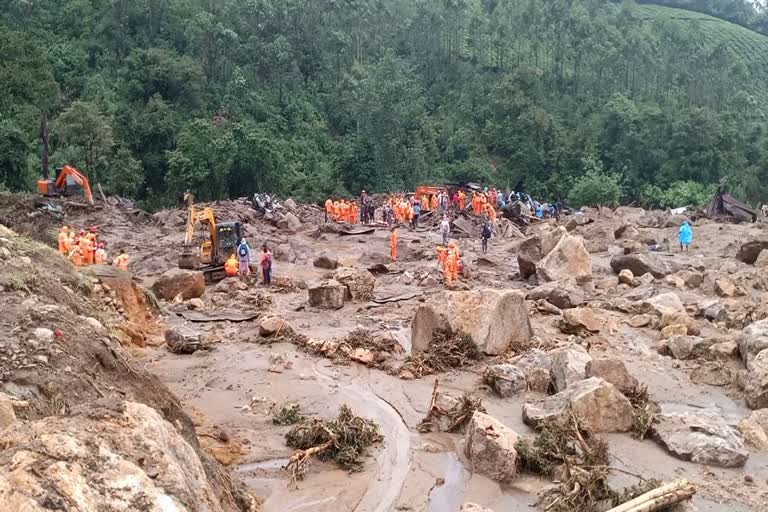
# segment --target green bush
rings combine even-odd
[[[621,183],[621,175],[604,171],[601,162],[593,157],[589,156],[582,160],[586,173],[576,178],[567,198],[571,206],[579,208],[583,206],[612,206],[617,205],[622,195]]]
[[[692,181],[675,181],[668,188],[662,189],[655,185],[647,185],[642,188],[641,193],[641,203],[644,208],[660,208],[701,207],[705,205],[711,198],[715,190],[715,185],[708,185]]]

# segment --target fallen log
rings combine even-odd
[[[609,512],[653,512],[664,509],[670,506],[691,498],[696,492],[696,487],[691,483],[684,479],[657,488],[623,504],[606,511]]]
[[[421,297],[423,294],[423,292],[413,292],[394,296],[384,297],[374,297],[371,301],[377,304],[383,304],[402,301],[409,300]]]
[[[363,229],[351,230],[347,231],[343,230],[337,233],[341,236],[350,236],[367,235],[375,233],[375,228],[370,228],[368,229]]]

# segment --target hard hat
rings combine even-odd
[[[62,226],[61,230],[64,231],[68,231],[68,227],[66,226]]]
[[[103,248],[104,246],[104,244],[103,243],[99,243],[98,246],[99,248]]]
[[[450,248],[455,248],[456,246],[457,245],[453,242],[450,242],[449,245]]]

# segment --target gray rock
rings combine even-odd
[[[674,456],[678,458],[696,463],[724,467],[739,467],[745,464],[749,454],[737,432],[726,423],[719,415],[703,413],[671,413],[658,415],[654,427],[654,438]]]
[[[328,251],[324,252],[314,260],[313,265],[318,268],[333,270],[337,268],[339,264],[338,261],[338,256],[332,252]]]
[[[592,308],[574,308],[563,311],[563,316],[560,322],[560,328],[564,333],[586,335],[593,333],[600,333],[601,322],[594,313]]]
[[[547,282],[574,279],[578,282],[590,281],[592,277],[592,264],[591,257],[584,245],[583,239],[577,236],[565,235],[559,241],[555,247],[542,259],[536,264],[537,274],[541,280]]]
[[[606,358],[593,359],[586,364],[585,371],[586,378],[596,377],[600,378],[613,385],[623,393],[633,392],[638,388],[639,384],[637,380],[628,371],[624,363],[620,360],[616,358]]]
[[[555,389],[558,392],[562,391],[571,385],[586,378],[586,366],[593,360],[586,350],[580,345],[573,344],[559,351],[553,355],[551,374]]]
[[[625,284],[631,286],[635,286],[635,280],[633,272],[630,270],[625,268],[620,271],[618,275],[618,280],[620,284]]]
[[[764,319],[753,323],[746,327],[742,332],[737,341],[742,359],[747,366],[749,366],[750,361],[756,357],[759,353],[768,348],[768,319]]]
[[[543,231],[523,241],[518,250],[517,258],[521,276],[526,279],[536,273],[536,264],[550,252],[557,245],[561,238],[567,234],[566,228],[561,226],[556,229],[550,229],[547,231]]]
[[[524,354],[515,364],[525,375],[528,387],[532,391],[545,393],[549,390],[552,379],[551,375],[552,365],[552,356],[549,354],[538,349],[532,349]]]
[[[523,409],[523,419],[525,423],[535,428],[545,421],[556,420],[561,420],[573,412],[583,424],[594,432],[626,432],[631,429],[633,422],[633,408],[628,399],[611,384],[599,378],[593,377],[576,383],[557,394],[544,399],[524,404]]]
[[[459,512],[494,512],[493,510],[485,507],[483,507],[474,503],[464,503],[460,508]]]
[[[677,294],[673,292],[669,292],[641,301],[637,305],[638,309],[643,313],[653,313],[660,317],[661,317],[666,313],[686,313],[685,307]]]
[[[339,309],[343,307],[345,302],[345,298],[347,293],[347,287],[334,280],[326,280],[310,285],[308,289],[310,306],[326,309]]]
[[[525,373],[515,365],[509,364],[497,364],[489,367],[486,371],[486,375],[493,383],[492,388],[503,398],[509,398],[527,390],[527,381]]]
[[[574,280],[568,279],[569,280],[551,282],[541,285],[530,292],[527,297],[528,300],[539,300],[543,299],[560,309],[567,309],[577,307],[584,303],[585,296],[583,291]]]
[[[768,408],[768,349],[761,352],[751,360],[747,367],[748,372],[744,390],[746,405],[752,409],[759,409]]]
[[[516,477],[517,471],[516,465],[517,453],[514,446],[518,439],[517,434],[511,429],[489,415],[476,411],[473,415],[466,432],[465,439],[465,453],[472,466],[473,471],[499,482],[508,483]]]
[[[674,273],[678,270],[677,266],[663,260],[657,256],[651,253],[631,253],[633,254],[616,255],[611,259],[610,264],[611,268],[617,273],[624,269],[628,269],[632,271],[635,276],[640,276],[646,273],[650,273],[655,278],[660,279],[667,275]]]
[[[670,337],[667,342],[671,353],[675,359],[686,360],[702,356],[707,353],[708,349],[714,342],[714,340],[695,336],[680,335]]]
[[[160,276],[152,286],[152,290],[158,298],[166,300],[172,300],[179,295],[185,300],[201,297],[205,291],[205,278],[203,272],[176,268],[167,271]]]
[[[351,268],[339,268],[334,275],[334,279],[343,285],[347,288],[346,298],[355,301],[369,301],[373,296],[373,292],[376,284],[376,280],[372,274],[367,270],[363,270]]]

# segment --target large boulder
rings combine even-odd
[[[750,240],[741,245],[736,257],[739,260],[748,264],[754,264],[764,249],[768,248],[768,240]]]
[[[275,260],[282,262],[291,263],[295,263],[297,258],[296,254],[292,247],[288,244],[280,244],[275,247],[274,254]]]
[[[708,351],[709,347],[714,343],[714,340],[700,337],[682,334],[670,336],[667,342],[667,345],[671,354],[675,359],[686,360],[704,356]]]
[[[205,291],[205,278],[203,273],[197,271],[175,268],[167,271],[160,276],[155,282],[151,288],[157,297],[166,300],[172,300],[179,295],[186,300],[201,297]]]
[[[546,421],[563,420],[572,412],[576,415],[584,426],[595,432],[628,432],[633,426],[633,409],[631,403],[616,387],[600,378],[594,377],[577,382],[559,393],[541,400],[527,403],[523,405],[523,418],[525,423],[535,428]]]
[[[527,381],[525,373],[515,365],[505,363],[490,366],[486,371],[485,378],[492,382],[493,389],[503,398],[509,398],[527,390]]]
[[[635,391],[639,385],[638,381],[629,373],[623,361],[618,358],[605,358],[593,359],[586,364],[585,371],[586,378],[596,377],[600,378],[613,385],[623,393],[630,393]]]
[[[661,318],[666,313],[686,313],[685,307],[677,294],[673,292],[669,292],[652,297],[638,302],[636,305],[640,312],[645,313],[654,314]]]
[[[324,280],[310,285],[308,289],[309,299],[309,304],[314,307],[325,309],[339,309],[343,307],[345,302],[345,298],[347,293],[347,287],[334,280]]]
[[[480,349],[486,354],[497,355],[505,352],[512,342],[527,342],[532,335],[524,293],[516,291],[481,290],[481,291],[444,292],[429,303],[419,307],[412,321],[411,330],[412,350],[416,352],[428,350],[434,332],[438,329],[469,334]]]
[[[508,483],[516,477],[517,471],[516,465],[517,459],[517,453],[515,447],[518,437],[514,431],[489,415],[477,411],[473,414],[465,435],[465,453],[472,466],[473,471],[499,482]]]
[[[541,232],[523,241],[518,249],[517,257],[521,276],[526,279],[536,273],[536,264],[550,252],[557,245],[561,238],[567,234],[566,228],[561,226],[556,229],[552,229]]]
[[[663,260],[657,256],[651,253],[632,253],[630,254],[622,254],[616,255],[611,259],[610,264],[611,268],[618,274],[622,269],[630,269],[635,276],[640,276],[649,272],[655,278],[660,279],[667,275],[675,273],[678,269],[677,266]]]
[[[607,252],[615,242],[615,231],[614,226],[603,222],[594,224],[587,226],[578,228],[573,232],[583,237],[585,249],[590,253]]]
[[[737,427],[747,443],[762,451],[768,451],[768,409],[754,410],[749,417],[742,420]]]
[[[0,443],[6,448],[0,469],[0,511],[46,512],[52,509],[92,511],[130,510],[194,512],[199,511],[222,512],[223,508],[216,494],[216,482],[209,481],[202,463],[192,446],[182,437],[174,426],[163,419],[157,411],[143,404],[124,402],[108,409],[92,408],[85,412],[68,416],[51,416],[31,422],[17,422],[14,426],[0,431]],[[253,503],[242,510],[256,510]]]
[[[532,349],[524,354],[515,364],[525,375],[528,390],[545,393],[549,390],[552,380],[551,373],[553,360],[550,354],[538,349]]]
[[[288,231],[292,232],[296,232],[300,230],[302,226],[301,221],[293,213],[289,212],[283,215],[277,219],[276,225],[279,229]]]
[[[369,271],[345,267],[337,270],[334,275],[334,279],[343,285],[347,287],[346,298],[355,301],[368,301],[373,297],[373,293],[376,283],[376,279]]]
[[[562,391],[571,385],[586,378],[586,367],[593,360],[586,350],[580,345],[573,344],[568,347],[562,349],[555,353],[552,359],[552,370],[551,368],[552,381],[557,392]]]
[[[592,264],[591,257],[584,245],[583,239],[577,236],[565,235],[559,241],[555,247],[542,259],[536,264],[537,274],[542,281],[549,282],[569,279],[574,279],[578,282],[588,281],[592,279]]]
[[[594,312],[591,308],[574,308],[563,311],[563,315],[560,321],[560,328],[564,333],[586,335],[593,333],[600,333],[601,322]]]
[[[753,409],[757,409],[768,408],[768,348],[753,358],[748,365],[748,371],[745,388],[745,399],[747,406]]]
[[[561,281],[555,281],[544,284],[534,289],[528,294],[527,299],[537,301],[543,299],[560,309],[567,309],[577,307],[584,303],[585,299],[584,291],[579,287],[575,281],[571,279]]]
[[[326,251],[314,259],[313,263],[314,267],[330,270],[333,270],[337,268],[339,264],[338,261],[338,257],[334,252]]]
[[[750,361],[756,357],[762,351],[768,349],[768,319],[764,319],[751,324],[744,329],[737,340],[739,347],[739,351],[745,364],[749,365]]]
[[[739,467],[745,464],[749,454],[737,432],[726,423],[721,416],[709,413],[702,412],[698,413],[670,413],[657,415],[653,431],[654,438],[674,456],[681,459],[697,463],[722,467]]]

